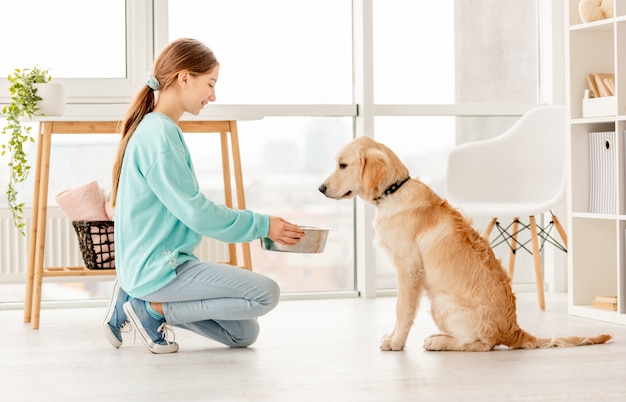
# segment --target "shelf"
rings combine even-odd
[[[111,275],[115,275],[115,269],[108,269],[90,270],[83,266],[77,267],[54,267],[48,268],[44,267],[42,275],[44,277],[52,277],[75,276],[88,276]]]
[[[568,307],[568,313],[571,315],[587,318],[608,322],[619,324],[626,325],[626,314],[620,314],[619,312],[606,310],[595,308],[590,305],[571,305],[571,303]]]
[[[626,2],[615,2],[614,10],[617,17],[588,23],[579,23],[578,0],[568,0],[566,13],[571,25],[565,29],[567,52],[566,62],[567,92],[567,103],[570,113],[568,151],[568,202],[570,214],[568,218],[568,235],[570,244],[568,255],[569,298],[568,307],[569,314],[619,324],[626,325],[626,239],[626,143],[622,134],[626,126],[626,84],[626,57],[621,50],[626,44]],[[615,105],[605,111],[614,115],[594,117],[582,117],[583,113],[592,114],[584,107],[583,98],[587,85],[586,75],[595,73],[614,73],[617,86],[615,93]],[[592,177],[610,203],[596,210],[613,211],[609,213],[589,212],[590,191],[597,188],[590,184]],[[590,306],[595,297],[602,294],[617,295],[621,304],[617,311],[603,310]],[[592,132],[616,132],[614,141],[607,140],[603,149],[588,136]],[[602,153],[604,147],[609,153]]]
[[[593,31],[610,30],[613,28],[613,24],[618,23],[626,22],[626,16],[617,16],[617,17],[595,21],[587,23],[574,24],[569,27],[570,31]]]
[[[617,219],[626,219],[626,216],[623,215],[598,213],[582,212],[573,212],[572,215],[573,218],[580,218],[589,219],[604,220],[613,221]]]
[[[608,214],[604,214],[585,212],[572,212],[572,218],[577,219],[601,220],[610,221],[626,221],[626,215]]]
[[[588,23],[583,23],[570,26],[570,31],[600,31],[609,30],[613,29],[613,24],[618,19],[614,18],[606,19],[592,22]]]
[[[621,115],[619,116],[609,116],[597,117],[579,118],[575,118],[571,119],[571,124],[576,125],[588,124],[599,123],[613,123],[617,120],[618,121],[626,121],[626,116]]]

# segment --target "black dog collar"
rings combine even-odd
[[[379,197],[375,198],[375,201],[378,202],[383,198],[388,195],[390,195],[394,193],[405,183],[411,178],[409,177],[406,178],[393,184],[386,189]]]

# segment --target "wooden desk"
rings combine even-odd
[[[61,118],[51,118],[50,120],[40,121],[37,142],[36,167],[35,171],[32,216],[30,231],[24,309],[24,322],[31,322],[31,329],[39,329],[42,281],[44,277],[111,275],[115,275],[115,270],[90,270],[85,267],[43,267],[45,244],[51,143],[53,134],[119,134],[119,121],[114,119],[82,120],[69,120]],[[237,208],[245,209],[244,191],[236,120],[191,120],[179,122],[183,132],[194,133],[220,133],[225,202],[226,206],[233,208],[233,195],[230,163],[232,158]],[[251,270],[250,243],[240,243],[243,262],[243,268]],[[229,261],[224,262],[237,266],[237,244],[229,244]],[[112,169],[113,160],[111,166],[102,168]],[[229,156],[229,143],[232,150]]]

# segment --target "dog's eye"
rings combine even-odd
[[[340,163],[339,166],[340,169],[344,169],[347,168],[347,164],[345,163]]]

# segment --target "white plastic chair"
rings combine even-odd
[[[495,138],[463,144],[455,148],[449,155],[446,182],[446,197],[449,203],[471,217],[491,218],[483,235],[488,241],[495,225],[500,233],[491,243],[492,247],[506,241],[510,247],[509,274],[513,278],[516,251],[522,248],[533,255],[540,310],[545,310],[544,284],[540,251],[546,241],[567,252],[567,234],[552,210],[565,201],[566,116],[564,106],[552,105],[533,108],[519,119],[511,128]],[[531,233],[532,250],[527,249],[526,243],[518,242],[518,233],[528,228]],[[537,224],[536,216],[549,211],[551,215],[550,222],[542,227]],[[562,244],[549,234],[554,225],[561,238]],[[511,223],[506,226],[500,224],[499,219],[513,217]],[[522,223],[518,217],[529,217],[529,224]]]

